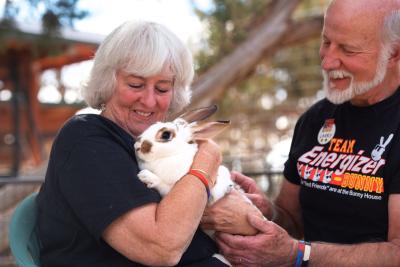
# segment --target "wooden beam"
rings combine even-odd
[[[82,106],[72,105],[47,105],[41,104],[39,111],[38,109],[37,127],[40,134],[47,135],[51,135],[56,133],[66,120],[67,120],[76,113],[79,109],[83,108]],[[11,106],[5,103],[0,104],[0,123],[1,127],[0,130],[0,134],[11,133],[13,128],[12,129],[11,110]],[[21,118],[21,131],[27,131],[28,126],[26,118]],[[26,112],[26,109],[23,109],[22,112]]]
[[[49,69],[54,68],[58,69],[63,67],[63,66],[83,61],[92,59],[97,47],[83,44],[76,44],[70,46],[66,52],[61,55],[49,57],[41,58],[35,61],[34,64],[43,71]]]

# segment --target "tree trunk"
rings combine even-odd
[[[323,16],[311,18],[295,23],[291,19],[291,15],[300,0],[280,0],[273,2],[270,14],[249,36],[249,37],[230,54],[199,77],[193,84],[193,94],[191,107],[207,106],[217,99],[232,85],[250,75],[258,63],[267,56],[271,54],[284,45],[292,45],[296,43],[303,42],[319,35],[322,28],[323,20]]]

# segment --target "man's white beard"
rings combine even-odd
[[[372,81],[356,82],[354,80],[354,76],[349,72],[343,70],[339,70],[329,71],[322,70],[323,78],[323,89],[328,100],[334,104],[340,104],[350,100],[354,97],[365,93],[380,84],[385,78],[390,54],[390,47],[384,47],[381,52],[378,60],[376,73]],[[335,78],[343,77],[347,77],[351,79],[350,85],[345,90],[336,89],[333,84],[330,84],[329,79],[330,77]]]

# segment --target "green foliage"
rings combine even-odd
[[[299,115],[315,101],[317,92],[321,87],[321,75],[319,53],[319,37],[300,44],[289,47],[282,47],[272,55],[262,60],[251,75],[245,80],[239,82],[227,90],[217,103],[220,108],[217,116],[226,119],[231,119],[231,131],[241,133],[239,138],[232,134],[227,133],[225,140],[236,149],[240,143],[241,153],[254,153],[255,149],[259,149],[260,145],[252,146],[257,138],[264,140],[266,145],[260,150],[268,151],[270,142],[290,133]],[[265,17],[268,13],[268,4],[272,1],[252,0],[214,0],[212,8],[207,11],[195,10],[201,20],[209,28],[205,47],[195,56],[198,67],[197,73],[201,74],[234,50]],[[328,0],[303,0],[297,7],[292,17],[296,21],[312,16],[322,15]],[[280,116],[285,116],[289,121],[288,127],[279,129],[274,125]],[[229,149],[228,153],[233,153]]]
[[[50,56],[62,53],[65,49],[65,45],[67,41],[60,36],[61,30],[64,27],[73,28],[75,21],[84,18],[89,15],[88,11],[78,9],[77,5],[80,0],[24,0],[18,1],[6,0],[3,16],[0,20],[0,55],[4,53],[10,40],[18,40],[18,47],[22,48],[24,44],[29,43],[33,59],[45,55]],[[19,30],[16,22],[26,19],[19,15],[21,8],[29,9],[28,15],[42,23],[42,35],[34,35]]]
[[[40,14],[38,19],[40,19],[42,23],[44,34],[50,35],[54,35],[58,33],[62,27],[74,27],[74,20],[82,19],[89,15],[89,12],[85,10],[79,10],[77,7],[79,0],[35,0],[15,1],[7,0],[5,5],[4,14],[1,23],[4,25],[12,25],[13,20],[18,17],[20,5],[28,5],[31,9],[37,11],[39,10],[39,6],[44,7],[44,11]]]
[[[318,49],[319,44],[319,40],[310,40],[309,42],[295,46],[281,49],[259,66],[255,72],[247,80],[237,84],[235,89],[243,94],[247,94],[246,98],[252,103],[248,106],[253,108],[263,94],[269,94],[273,96],[277,90],[283,89],[287,90],[288,96],[288,100],[292,99],[296,100],[301,97],[314,95],[320,86],[321,79],[320,75]],[[208,11],[202,11],[197,8],[196,12],[202,21],[208,26],[209,30],[207,38],[207,46],[196,55],[196,59],[198,67],[198,73],[202,73],[229,53],[246,38],[249,33],[267,13],[268,5],[270,1],[254,0],[214,0],[213,8]],[[323,13],[323,8],[327,5],[327,0],[310,0],[301,2],[295,12],[294,17],[300,18]],[[221,104],[229,106],[229,94],[232,92],[228,92]],[[237,96],[230,101],[238,100]]]
[[[197,73],[202,73],[232,51],[240,43],[246,39],[248,33],[256,23],[258,18],[262,15],[264,11],[267,7],[270,1],[260,0],[213,0],[213,9],[206,11],[201,10],[194,5],[195,11],[202,22],[208,26],[207,40],[206,48],[199,52],[196,58],[197,60]]]

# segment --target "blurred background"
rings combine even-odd
[[[116,27],[126,20],[143,19],[162,23],[172,30],[188,45],[195,57],[196,76],[193,85],[193,100],[190,108],[217,103],[219,110],[213,119],[231,120],[231,127],[218,137],[217,141],[223,150],[224,164],[232,169],[243,172],[253,177],[268,195],[274,198],[282,179],[283,164],[287,158],[294,126],[299,116],[313,103],[323,97],[321,86],[322,79],[318,52],[324,12],[329,0],[96,0],[0,0],[0,266],[15,266],[8,247],[7,229],[10,216],[16,204],[25,196],[38,188],[43,180],[52,141],[63,123],[77,112],[90,112],[80,96],[80,88],[87,78],[92,64],[91,59],[102,39]]]

